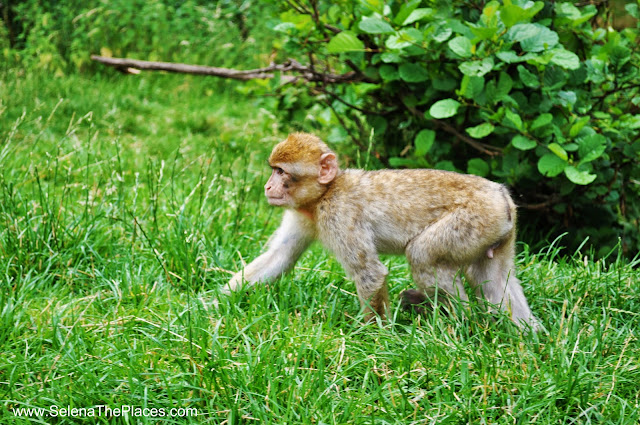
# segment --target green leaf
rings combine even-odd
[[[529,23],[524,24],[518,24],[514,26],[508,30],[505,36],[506,40],[513,42],[520,42],[525,40],[531,38],[535,37],[540,34],[542,26]]]
[[[385,45],[390,49],[402,49],[410,46],[414,43],[418,42],[422,40],[422,33],[414,28],[409,28],[399,31],[397,35],[392,35],[386,40]]]
[[[448,24],[445,20],[440,22],[436,23],[431,38],[435,41],[440,43],[446,41],[450,37],[453,32],[452,28]]]
[[[520,62],[519,57],[516,52],[510,50],[508,51],[501,51],[496,53],[496,56],[502,61],[508,63],[515,63]]]
[[[563,160],[566,161],[568,160],[568,156],[567,152],[558,144],[556,143],[552,143],[547,146],[549,150],[550,150],[557,156]]]
[[[585,63],[587,71],[587,76],[589,80],[596,84],[602,84],[606,79],[607,74],[606,67],[606,63],[603,61],[596,58],[591,58],[593,59],[586,60]]]
[[[573,152],[577,151],[579,147],[578,144],[574,143],[567,143],[563,145],[563,148],[568,152]]]
[[[559,38],[555,32],[540,24],[535,24],[528,23],[515,25],[506,33],[506,39],[515,42],[519,42],[522,49],[528,52],[539,52],[553,48],[558,44]]]
[[[535,141],[528,138],[522,135],[516,135],[512,140],[512,145],[516,148],[523,151],[527,150],[531,150],[537,146],[537,144]]]
[[[535,16],[538,12],[544,9],[545,3],[542,1],[536,1],[532,6],[525,9],[529,15],[531,17]]]
[[[389,158],[389,163],[392,167],[396,168],[401,167],[407,167],[411,168],[416,166],[417,164],[416,160],[411,158],[393,157]]]
[[[611,63],[615,66],[620,67],[627,63],[631,58],[632,50],[622,45],[616,45],[611,48],[609,52],[609,56]]]
[[[534,3],[528,2],[529,8],[525,9],[521,7],[505,1],[505,5],[500,10],[500,18],[507,28],[511,27],[519,22],[524,21],[528,22],[541,10],[544,8],[544,4],[541,0]]]
[[[407,18],[420,4],[422,0],[412,0],[403,4],[398,12],[394,18],[393,22],[397,25],[402,25]]]
[[[573,166],[569,165],[564,169],[565,176],[572,182],[579,185],[587,185],[591,183],[595,180],[597,176],[586,171],[581,171]]]
[[[487,57],[480,61],[469,61],[461,63],[459,66],[460,71],[464,74],[470,76],[483,76],[492,70],[494,65],[493,57]]]
[[[508,63],[516,63],[523,62],[527,61],[536,57],[536,55],[532,53],[527,53],[519,57],[515,52],[511,51],[502,51],[495,54],[502,61]]]
[[[327,51],[330,53],[340,53],[354,51],[364,51],[364,43],[360,40],[357,37],[354,33],[347,31],[342,31],[334,36],[328,44],[327,47]]]
[[[423,156],[429,151],[433,144],[435,140],[435,132],[427,129],[422,129],[417,135],[414,141],[414,144],[416,149],[415,154],[417,156]]]
[[[467,173],[477,175],[482,177],[486,177],[489,173],[490,169],[489,165],[483,160],[479,158],[473,158],[468,161],[467,168]]]
[[[458,109],[461,105],[459,102],[453,99],[444,99],[434,103],[429,110],[430,115],[435,118],[439,118],[439,119],[451,117],[457,114]]]
[[[454,91],[458,84],[458,79],[453,78],[452,75],[441,74],[439,75],[434,75],[431,81],[432,86],[436,91],[450,92]]]
[[[515,128],[519,130],[523,130],[523,123],[521,117],[517,114],[509,109],[505,109],[505,117],[508,121],[512,123]]]
[[[402,63],[399,68],[399,74],[402,79],[407,82],[412,83],[424,82],[430,77],[426,69],[420,65],[413,63]]]
[[[409,25],[413,23],[421,20],[432,15],[434,10],[430,8],[420,8],[413,11],[402,23],[403,26]]]
[[[394,28],[390,26],[387,22],[377,18],[364,17],[358,26],[363,32],[370,34],[382,34],[393,33],[395,32]]]
[[[418,43],[422,41],[424,37],[423,38],[423,33],[419,30],[415,28],[407,28],[399,31],[399,35],[404,39],[412,43]]]
[[[474,127],[467,128],[466,131],[471,137],[478,139],[485,137],[492,133],[495,128],[493,124],[487,122],[481,124]]]
[[[499,76],[497,88],[497,97],[500,98],[509,94],[513,86],[513,81],[509,74],[503,71],[502,71]]]
[[[529,52],[539,52],[547,50],[552,48],[557,45],[559,41],[559,37],[557,33],[545,27],[542,27],[540,32],[537,36],[523,40],[520,44],[523,50]]]
[[[551,63],[553,63],[563,68],[573,70],[580,68],[580,60],[578,56],[574,53],[569,51],[562,48],[557,48],[552,51]]]
[[[587,116],[586,116],[577,120],[571,127],[569,132],[569,136],[573,138],[574,137],[576,137],[589,121],[591,119]]]
[[[549,113],[544,113],[540,115],[531,123],[530,130],[534,130],[545,126],[551,123],[553,119],[553,115]]]
[[[409,93],[401,97],[401,99],[404,105],[408,108],[413,108],[418,104],[418,100],[416,96],[412,93]],[[409,123],[405,121],[403,124],[404,126],[404,123]]]
[[[527,21],[530,19],[524,9],[518,6],[511,4],[507,4],[500,9],[500,18],[507,28],[509,28],[521,21]]]
[[[382,53],[381,58],[382,62],[387,63],[399,63],[403,61],[402,57],[399,55],[395,53],[391,52],[384,52],[386,53]]]
[[[548,153],[540,158],[537,165],[539,172],[543,175],[547,177],[554,177],[562,173],[567,165],[567,161],[563,160],[554,154]]]
[[[594,6],[591,11],[587,9],[583,15],[581,10],[569,2],[562,2],[560,3],[556,3],[555,8],[556,17],[555,22],[557,27],[570,23],[572,27],[576,27],[587,21],[597,14],[597,10]]]
[[[398,71],[395,66],[386,64],[382,64],[379,69],[379,74],[384,82],[389,82],[399,80],[400,76]]]
[[[484,81],[483,77],[470,77],[465,75],[462,80],[460,87],[460,94],[468,99],[474,99],[481,94],[484,87]]]
[[[492,19],[495,18],[497,13],[501,6],[500,2],[499,2],[495,0],[490,0],[492,1],[487,2],[484,6],[482,14],[482,19],[484,22],[488,22]]]
[[[273,27],[274,31],[275,31],[287,34],[291,32],[296,29],[296,25],[294,23],[288,22],[283,22]]]
[[[375,136],[378,137],[382,136],[386,131],[388,127],[388,121],[384,117],[377,115],[367,115],[367,121],[372,128],[375,132]]]
[[[447,160],[443,160],[436,163],[434,168],[441,170],[452,171],[454,172],[457,171],[452,161]]]
[[[556,93],[556,97],[559,102],[558,103],[565,107],[572,109],[577,100],[577,96],[575,92],[571,91],[559,91]]]
[[[449,41],[448,45],[451,50],[459,56],[467,58],[472,56],[472,44],[470,40],[466,37],[462,36],[458,36]]]
[[[570,77],[569,73],[559,67],[555,66],[547,66],[544,72],[542,83],[547,93],[552,92],[558,90],[564,86],[568,82],[568,78]]]
[[[555,12],[558,17],[563,17],[569,19],[567,20],[572,20],[577,19],[581,17],[581,13],[579,9],[574,5],[568,2],[562,2],[555,5]]]
[[[385,1],[383,0],[360,0],[360,4],[361,4],[369,9],[374,12],[376,12],[383,15],[384,11]]]
[[[470,29],[475,37],[476,37],[477,41],[481,41],[493,38],[498,31],[498,28],[490,28],[474,26],[471,24],[469,24]]]
[[[607,143],[605,136],[596,133],[577,140],[579,146],[578,151],[581,163],[584,163],[592,161],[600,157],[606,149]]]
[[[284,22],[290,23],[294,24],[296,29],[302,31],[310,31],[313,27],[313,22],[311,16],[299,14],[294,12],[293,10],[288,10],[290,11],[285,12],[280,15],[280,19]]]
[[[527,87],[534,88],[539,88],[540,84],[538,77],[527,69],[527,68],[522,65],[518,65],[517,69],[519,74],[520,79]]]
[[[640,115],[628,115],[621,117],[621,122],[624,127],[635,130],[640,128]]]

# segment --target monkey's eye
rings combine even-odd
[[[274,167],[273,170],[274,170],[276,174],[281,175],[283,175],[284,174],[284,170],[282,168],[278,167]]]

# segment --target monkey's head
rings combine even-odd
[[[269,164],[272,169],[272,173],[265,186],[265,194],[271,205],[287,207],[297,209],[311,206],[325,193],[329,185],[340,172],[336,155],[332,150],[316,136],[304,133],[292,133],[286,139],[275,146],[269,158]]]

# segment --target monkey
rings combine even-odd
[[[267,250],[230,279],[222,293],[228,293],[258,282],[271,282],[292,268],[297,260],[313,241],[318,240],[335,255],[349,277],[354,280],[358,297],[366,319],[384,318],[389,302],[386,278],[389,272],[379,258],[379,254],[404,254],[410,266],[413,280],[418,289],[404,295],[403,304],[419,304],[440,289],[464,302],[469,300],[459,275],[464,275],[478,297],[507,312],[518,327],[538,329],[539,323],[532,313],[520,283],[515,274],[516,206],[505,186],[477,176],[432,169],[375,170],[341,169],[335,152],[313,134],[293,133],[274,147],[268,160],[272,172],[264,188],[269,205],[286,208],[281,223],[269,241]]]
[[[422,315],[426,314],[426,310],[424,306],[428,301],[428,299],[426,295],[418,290],[414,289],[409,289],[401,292],[401,306],[403,310],[408,311],[412,311],[417,314]]]
[[[494,251],[499,245],[499,243],[495,243],[495,244],[488,248],[486,254],[489,259],[492,259],[494,255]]]

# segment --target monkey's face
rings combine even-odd
[[[318,172],[315,167],[296,167],[296,164],[274,164],[272,167],[272,173],[269,179],[265,185],[265,194],[270,205],[277,206],[282,206],[292,208],[299,208],[310,204],[318,200],[327,189],[318,182]]]
[[[269,164],[272,170],[272,174],[265,185],[265,195],[271,205],[297,209],[301,208],[308,209],[313,207],[326,191],[329,185],[339,173],[338,163],[335,154],[319,139],[313,136],[296,133],[290,136],[284,141],[275,146],[269,158]]]
[[[283,168],[279,167],[272,167],[272,173],[265,185],[265,195],[267,198],[270,205],[279,206],[294,206],[290,205],[292,198],[291,194],[292,184],[294,180],[291,175],[285,172]]]

